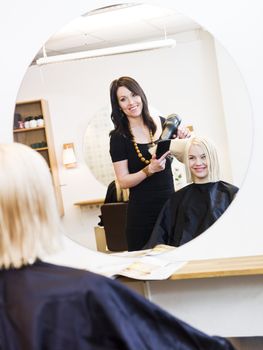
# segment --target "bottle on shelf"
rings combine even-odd
[[[37,122],[35,118],[36,117],[31,116],[33,117],[29,117],[32,119],[30,119],[29,124],[30,128],[34,128],[37,127]]]
[[[24,120],[24,127],[27,129],[31,128],[30,127],[30,119],[29,118],[31,117],[26,117]]]
[[[42,115],[39,115],[35,118],[37,118],[37,126],[39,127],[43,127],[44,125],[44,120]]]

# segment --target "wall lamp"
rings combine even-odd
[[[173,39],[163,39],[163,40],[143,42],[105,48],[87,51],[84,51],[66,54],[51,56],[43,55],[45,56],[36,60],[37,65],[42,65],[52,63],[68,61],[78,60],[82,59],[113,55],[134,52],[144,51],[168,47],[175,47],[177,42]]]
[[[62,161],[65,168],[72,168],[77,167],[77,162],[73,143],[67,143],[63,145]]]

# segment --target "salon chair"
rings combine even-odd
[[[113,252],[125,251],[128,249],[127,244],[125,233],[127,210],[128,202],[118,202],[116,203],[107,203],[102,205],[101,208],[102,221],[104,225],[105,238],[106,242],[107,250]]]

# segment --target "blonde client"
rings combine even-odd
[[[187,182],[191,183],[177,191],[168,199],[159,215],[151,236],[145,248],[149,248],[159,244],[165,244],[175,246],[180,246],[188,242],[199,235],[212,225],[224,212],[228,207],[237,193],[238,189],[236,186],[220,180],[220,174],[218,157],[216,149],[213,143],[208,139],[196,136],[186,140],[171,140],[170,150],[177,158],[185,164]]]
[[[153,349],[212,349],[217,350],[234,348],[223,338],[209,336],[182,322],[114,280],[86,271],[46,263],[41,260],[42,257],[56,250],[59,243],[60,224],[53,193],[53,189],[49,170],[43,158],[35,151],[21,144],[0,144],[0,267],[0,349],[15,350],[65,349],[69,350],[100,349],[132,349],[136,350]]]

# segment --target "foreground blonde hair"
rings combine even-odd
[[[43,157],[35,151],[24,145],[16,143],[11,144],[0,144],[0,162],[1,166],[0,177],[0,268],[7,268],[13,267],[18,268],[24,265],[32,263],[37,259],[55,251],[58,246],[59,241],[60,221],[55,201],[51,177],[48,167]]]
[[[186,174],[186,178],[188,183],[193,182],[193,180],[191,172],[189,167],[189,163],[188,156],[191,145],[197,145],[201,147],[206,156],[207,163],[208,167],[208,182],[215,182],[220,180],[220,171],[217,151],[214,144],[209,139],[201,137],[195,136],[188,140],[184,149],[183,159],[184,165],[185,163]]]

